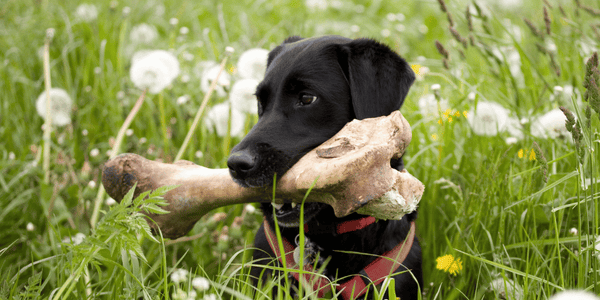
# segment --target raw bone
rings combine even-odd
[[[400,219],[404,215],[415,210],[424,190],[422,183],[404,170],[400,172],[390,167],[390,159],[401,157],[409,143],[411,138],[410,126],[398,110],[389,116],[351,121],[336,135],[304,156],[277,181],[275,199],[272,199],[272,188],[243,188],[233,181],[227,169],[209,169],[184,160],[169,164],[148,160],[136,154],[122,154],[108,161],[104,167],[102,182],[108,194],[118,202],[137,181],[135,195],[167,185],[179,186],[163,196],[170,203],[165,208],[170,214],[149,215],[158,225],[164,237],[173,238],[185,235],[204,214],[216,208],[240,203],[261,202],[283,203],[282,199],[300,204],[309,189],[313,187],[306,201],[325,203],[332,206],[337,217],[343,217],[354,212],[371,215],[379,219]],[[155,224],[150,222],[151,227],[156,228]]]

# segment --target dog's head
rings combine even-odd
[[[280,177],[305,154],[333,136],[347,123],[354,119],[362,119],[387,115],[400,108],[415,77],[411,68],[404,60],[386,46],[370,39],[350,39],[337,36],[326,36],[315,38],[304,39],[297,37],[290,37],[270,52],[264,79],[258,86],[256,91],[259,119],[257,123],[240,143],[232,149],[228,162],[231,175],[238,184],[247,187],[262,187],[272,185],[274,176]],[[286,204],[290,214],[278,215],[279,224],[292,226],[300,212]],[[323,205],[312,203],[305,208],[305,221],[317,213]]]

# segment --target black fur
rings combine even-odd
[[[388,47],[371,39],[361,39],[353,40],[337,36],[326,36],[316,38],[304,39],[297,37],[290,37],[270,52],[265,77],[256,90],[259,108],[259,120],[244,139],[232,150],[228,163],[233,178],[239,185],[253,187],[264,187],[272,184],[274,176],[280,177],[302,156],[334,135],[347,123],[353,120],[387,115],[400,108],[415,76],[408,64]],[[338,235],[333,233],[306,233],[309,239],[323,249],[320,255],[329,259],[324,275],[339,278],[356,274],[376,258],[372,256],[341,253],[336,250],[368,253],[378,255],[385,253],[405,239],[412,221],[416,218],[416,211],[397,221],[379,221],[361,230]],[[403,299],[416,299],[422,282],[420,243],[416,238],[404,265],[409,271],[396,276],[396,294]],[[304,221],[311,226],[333,225],[344,221],[364,217],[356,213],[343,218],[336,218],[331,207],[320,203],[305,203]],[[276,214],[283,237],[293,242],[298,232],[299,206],[293,209],[288,203]],[[254,258],[265,264],[272,262],[274,257],[261,226],[256,236]],[[272,204],[262,204],[261,209],[273,229],[274,223]],[[251,270],[251,275],[265,278],[270,275],[270,271],[258,267]],[[401,159],[390,162],[394,168],[402,169],[403,165]],[[303,104],[303,98],[315,96],[317,100],[309,104]]]

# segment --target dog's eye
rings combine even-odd
[[[318,97],[313,95],[307,94],[302,94],[300,97],[300,99],[299,104],[303,106],[304,105],[308,105],[316,101]]]

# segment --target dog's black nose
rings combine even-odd
[[[232,153],[231,153],[228,159],[227,164],[230,171],[231,176],[236,179],[245,179],[249,171],[255,167],[256,161],[255,156],[247,151],[237,151]]]

